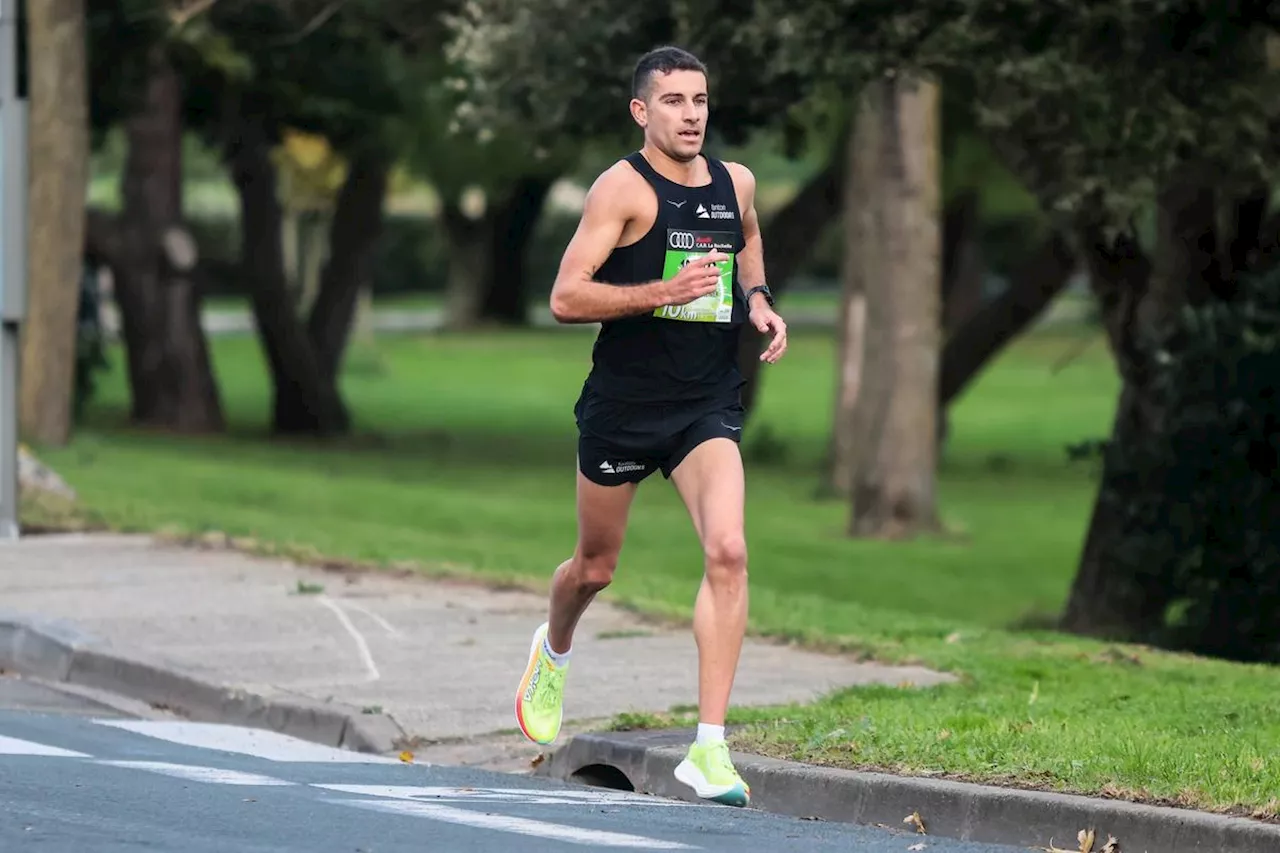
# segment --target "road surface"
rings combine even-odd
[[[406,763],[394,757],[361,755],[251,729],[163,719],[142,719],[38,683],[0,676],[0,834],[0,850],[119,853],[147,850],[189,853],[385,853],[439,851],[478,853],[613,850],[681,850],[725,853],[873,852],[923,850],[932,853],[1010,853],[1017,848],[962,843],[871,828],[800,820],[714,805],[688,804],[501,773]]]

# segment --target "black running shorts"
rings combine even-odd
[[[746,413],[738,401],[694,405],[642,407],[602,400],[587,390],[575,409],[579,429],[578,466],[586,478],[597,484],[609,486],[640,482],[658,470],[668,479],[674,470],[694,448],[708,440],[722,436],[739,443]]]

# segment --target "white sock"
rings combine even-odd
[[[556,667],[561,667],[569,661],[573,649],[560,653],[553,650],[549,643],[549,639],[544,634],[544,640],[543,645],[546,652],[552,660]]]
[[[700,723],[698,724],[696,744],[700,745],[707,745],[717,743],[723,741],[725,728],[723,725],[715,725]]]

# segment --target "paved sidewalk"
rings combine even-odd
[[[172,669],[207,683],[238,688],[270,700],[334,703],[389,717],[413,740],[483,739],[501,743],[503,756],[526,763],[541,750],[510,734],[514,727],[513,692],[525,664],[530,634],[545,616],[544,596],[383,572],[330,571],[226,551],[182,548],[143,537],[96,535],[36,536],[0,548],[0,607],[10,616],[63,621],[129,658]],[[696,648],[690,631],[654,626],[600,599],[589,611],[578,634],[566,703],[566,720],[600,721],[625,711],[661,712],[696,701]],[[858,683],[935,683],[944,677],[917,667],[883,667],[760,641],[748,641],[735,689],[734,704],[753,705],[809,700],[829,690]],[[566,735],[591,726],[567,724]]]

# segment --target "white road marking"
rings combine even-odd
[[[366,669],[368,682],[377,681],[381,677],[365,638],[355,626],[342,608],[327,596],[319,596],[317,601],[332,611],[355,642],[362,661]]]
[[[361,613],[373,620],[389,634],[396,637],[402,636],[400,632],[383,617],[363,605],[348,599],[344,601],[344,606]]]
[[[596,847],[660,850],[684,850],[699,849],[685,844],[627,834],[552,823],[506,815],[486,813],[436,804],[405,800],[335,800],[331,801],[356,807],[387,813],[419,817],[477,828],[525,835]]]
[[[175,721],[98,719],[94,723],[126,730],[173,743],[195,747],[236,753],[272,761],[368,764],[402,764],[397,758],[330,747],[271,731],[219,724]]]
[[[588,790],[521,788],[493,788],[430,786],[422,787],[410,786],[313,784],[313,787],[344,793],[404,800],[442,802],[499,802],[526,805],[627,805],[669,807],[696,807],[693,803],[624,792],[600,790]]]
[[[23,755],[57,757],[88,758],[86,754],[62,748],[0,735],[0,755]]]
[[[289,786],[297,783],[258,774],[216,768],[159,762],[120,760],[102,760],[95,763],[111,766],[144,770],[193,781],[215,784],[247,786]]]

